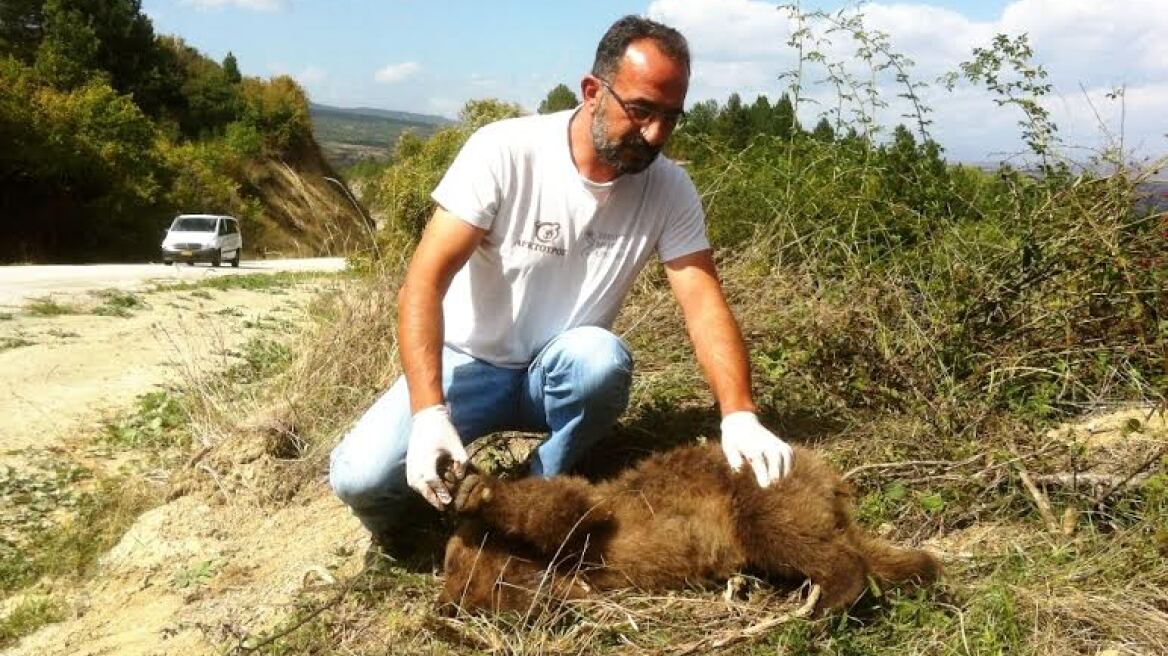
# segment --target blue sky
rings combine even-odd
[[[760,92],[776,98],[784,88],[777,75],[795,64],[794,52],[785,45],[791,27],[774,2],[755,0],[592,0],[588,2],[552,2],[372,0],[143,0],[143,8],[159,33],[175,34],[216,60],[232,50],[247,76],[293,75],[315,101],[340,106],[367,106],[453,116],[467,99],[496,96],[533,109],[551,87],[562,81],[573,88],[590,65],[596,42],[612,20],[629,13],[647,15],[678,27],[690,39],[695,69],[689,100],[724,99],[734,90],[750,101]],[[917,61],[917,78],[929,82],[967,57],[972,47],[986,44],[995,32],[1027,33],[1058,91],[1046,102],[1070,143],[1090,148],[1118,138],[1121,116],[1126,145],[1142,156],[1168,152],[1167,123],[1168,109],[1168,0],[913,0],[866,4],[867,24],[888,33],[895,48]],[[986,93],[966,86],[951,94],[934,87],[925,93],[934,110],[934,134],[953,158],[969,160],[995,159],[1020,150],[1016,114],[997,109]],[[821,104],[806,103],[800,113],[806,123],[815,121],[817,112],[833,102],[828,88],[812,91]],[[839,40],[825,50],[840,60],[849,60],[852,46]],[[803,1],[804,9],[836,10],[852,3]],[[881,123],[898,123],[901,109],[894,104],[877,115]],[[1125,87],[1124,106],[1105,96],[1119,86]],[[895,86],[886,79],[885,98],[895,102]]]

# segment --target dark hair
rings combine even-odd
[[[649,19],[633,15],[627,15],[614,23],[603,36],[598,46],[591,74],[605,80],[612,80],[628,47],[632,42],[643,39],[652,39],[666,56],[678,63],[683,64],[687,72],[690,70],[690,54],[685,37],[675,29]]]

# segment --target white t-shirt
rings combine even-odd
[[[548,341],[565,330],[582,326],[610,327],[637,274],[654,254],[663,262],[709,248],[700,198],[687,174],[676,164],[660,155],[647,170],[602,184],[588,181],[578,173],[569,151],[569,111],[499,121],[482,127],[470,137],[431,196],[451,214],[488,232],[465,266],[456,274],[444,300],[445,342],[451,348],[503,367],[526,367]]]

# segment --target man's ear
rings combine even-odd
[[[589,74],[583,77],[580,84],[582,102],[594,111],[602,85],[599,79]]]

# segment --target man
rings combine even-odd
[[[682,115],[690,71],[688,46],[677,30],[630,15],[617,21],[601,40],[592,72],[581,80],[582,104],[573,111],[501,121],[482,128],[470,138],[433,194],[439,206],[419,242],[399,293],[398,345],[405,376],[372,406],[332,453],[330,479],[334,489],[376,537],[392,539],[411,487],[438,510],[451,501],[437,464],[448,457],[457,471],[467,459],[464,443],[502,429],[548,431],[549,437],[533,455],[531,474],[546,477],[564,472],[615,423],[627,405],[633,362],[623,342],[608,330],[637,273],[654,253],[664,264],[668,281],[682,309],[694,350],[722,412],[722,448],[734,469],[748,462],[762,487],[787,474],[792,464],[792,449],[758,422],[751,396],[748,360],[739,329],[724,299],[705,232],[704,215],[695,187],[681,168],[658,155]]]

